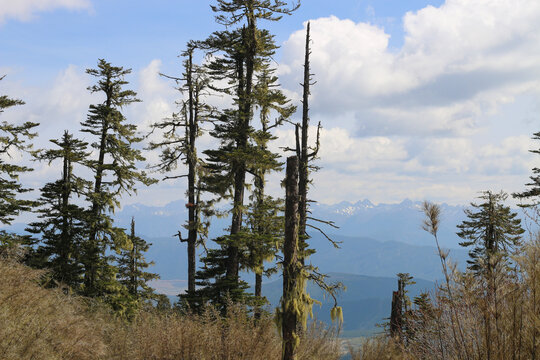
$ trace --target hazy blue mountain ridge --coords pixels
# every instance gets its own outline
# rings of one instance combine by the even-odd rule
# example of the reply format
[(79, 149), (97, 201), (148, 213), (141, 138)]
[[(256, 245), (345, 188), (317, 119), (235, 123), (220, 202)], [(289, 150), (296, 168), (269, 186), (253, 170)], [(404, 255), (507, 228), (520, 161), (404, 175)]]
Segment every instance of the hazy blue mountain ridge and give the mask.
[[(431, 236), (420, 228), (423, 218), (420, 201), (405, 200), (398, 204), (382, 204), (374, 205), (368, 200), (363, 200), (355, 203), (343, 202), (333, 205), (315, 203), (311, 205), (312, 216), (320, 219), (334, 221), (340, 229), (329, 229), (332, 233), (353, 237), (367, 237), (381, 241), (397, 241), (415, 245), (426, 245), (433, 246), (433, 240)], [(124, 206), (122, 210), (115, 214), (115, 218), (120, 226), (128, 226), (133, 215), (137, 221), (137, 233), (147, 237), (164, 237), (171, 236), (181, 229), (187, 217), (187, 211), (184, 200), (176, 200), (162, 207), (156, 207), (137, 204)], [(441, 204), (442, 212), (442, 220), (439, 233), (441, 245), (448, 248), (459, 248), (459, 239), (456, 234), (456, 225), (466, 218), (463, 212), (464, 207)], [(230, 222), (227, 218), (213, 218), (209, 236), (214, 237), (220, 235)]]

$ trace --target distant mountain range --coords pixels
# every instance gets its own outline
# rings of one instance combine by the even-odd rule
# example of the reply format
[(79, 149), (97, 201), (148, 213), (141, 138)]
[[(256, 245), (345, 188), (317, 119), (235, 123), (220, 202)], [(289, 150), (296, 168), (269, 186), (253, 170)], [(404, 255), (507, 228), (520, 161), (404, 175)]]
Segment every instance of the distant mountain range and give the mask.
[[(356, 238), (337, 235), (332, 236), (334, 240), (340, 242), (340, 249), (335, 248), (319, 234), (314, 234), (309, 244), (318, 251), (310, 258), (311, 262), (323, 272), (330, 272), (356, 274), (381, 277), (393, 277), (400, 272), (409, 273), (415, 277), (421, 278), (433, 281), (442, 278), (440, 261), (435, 247), (427, 246), (418, 246), (392, 241), (383, 242), (364, 237)], [(177, 238), (169, 237), (145, 239), (152, 244), (147, 254), (147, 258), (154, 261), (155, 265), (151, 270), (160, 274), (162, 279), (170, 280), (187, 279), (187, 265), (186, 245), (179, 242)], [(467, 258), (467, 251), (463, 249), (451, 249), (450, 258), (463, 266)], [(247, 274), (246, 280), (251, 282), (251, 276)], [(202, 249), (198, 249), (198, 253), (202, 253)]]
[[(421, 210), (421, 202), (417, 201), (405, 200), (398, 204), (382, 204), (374, 205), (368, 199), (354, 203), (344, 202), (333, 205), (328, 205), (317, 203), (311, 204), (312, 216), (315, 218), (334, 221), (339, 229), (326, 228), (328, 231), (338, 235), (353, 237), (366, 237), (382, 241), (394, 241), (421, 246), (434, 246), (432, 236), (421, 229), (423, 217)], [(138, 204), (125, 206), (122, 210), (116, 213), (115, 217), (119, 225), (128, 227), (133, 215), (136, 220), (138, 233), (147, 237), (155, 238), (171, 236), (181, 229), (187, 218), (187, 211), (184, 201), (178, 200), (161, 207), (155, 207)], [(453, 206), (441, 203), (442, 213), (442, 221), (439, 232), (439, 239), (442, 246), (449, 248), (459, 248), (459, 239), (456, 234), (456, 225), (460, 224), (465, 218), (462, 206)], [(229, 224), (229, 220), (226, 218), (212, 219), (212, 226), (210, 230), (211, 237), (220, 235)]]
[[(384, 204), (374, 205), (368, 199), (354, 203), (344, 202), (334, 205), (312, 204), (312, 217), (320, 219), (334, 221), (339, 228), (324, 228), (334, 240), (341, 242), (341, 249), (336, 249), (317, 232), (312, 232), (311, 246), (318, 251), (310, 260), (324, 272), (335, 272), (392, 277), (399, 272), (408, 272), (417, 277), (429, 280), (441, 279), (440, 265), (433, 238), (420, 228), (424, 216), (420, 210), (421, 202), (406, 200), (398, 204)], [(116, 224), (128, 228), (132, 216), (136, 221), (136, 232), (153, 244), (147, 256), (156, 263), (153, 270), (166, 280), (183, 280), (187, 279), (185, 244), (181, 244), (175, 234), (180, 228), (185, 233), (183, 226), (187, 217), (187, 210), (183, 201), (174, 201), (162, 207), (155, 207), (138, 204), (126, 206), (115, 214)], [(439, 232), (440, 241), (442, 246), (451, 250), (451, 258), (463, 265), (467, 257), (467, 251), (458, 246), (459, 239), (455, 233), (456, 226), (464, 219), (463, 207), (442, 204), (442, 220)], [(230, 222), (227, 218), (212, 219), (210, 238), (223, 234)], [(21, 233), (24, 228), (23, 224), (16, 224), (10, 229)]]

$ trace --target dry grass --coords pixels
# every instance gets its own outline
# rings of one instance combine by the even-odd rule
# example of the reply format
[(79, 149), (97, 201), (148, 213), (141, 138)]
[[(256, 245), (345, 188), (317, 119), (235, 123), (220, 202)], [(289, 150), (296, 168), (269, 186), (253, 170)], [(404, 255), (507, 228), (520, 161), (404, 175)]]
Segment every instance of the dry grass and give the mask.
[[(112, 359), (147, 360), (154, 359), (211, 360), (254, 360), (281, 359), (281, 342), (273, 318), (269, 315), (256, 322), (240, 307), (233, 307), (229, 317), (223, 318), (210, 309), (203, 316), (188, 316), (172, 313), (143, 312), (131, 323), (116, 319), (103, 307), (80, 298), (65, 295), (61, 291), (41, 288), (38, 283), (43, 273), (26, 267), (13, 261), (0, 260), (0, 359)], [(338, 360), (339, 344), (334, 333), (319, 326), (312, 326), (306, 332), (300, 346), (298, 360), (318, 359), (323, 360)]]
[[(186, 316), (172, 313), (166, 316), (148, 313), (142, 314), (136, 321), (121, 328), (122, 334), (114, 334), (109, 345), (111, 359), (172, 359), (199, 360), (254, 360), (281, 359), (281, 341), (278, 335), (275, 324), (270, 316), (264, 317), (255, 323), (242, 309), (233, 307), (230, 316), (226, 319), (219, 317), (217, 313), (209, 310), (202, 316)], [(317, 327), (311, 327), (301, 343), (298, 359), (329, 359), (338, 359), (338, 343), (335, 337)]]
[(388, 338), (384, 336), (381, 336), (365, 340), (362, 344), (359, 349), (355, 350), (353, 347), (349, 347), (349, 351), (352, 360), (412, 360), (416, 359), (413, 355), (409, 354), (400, 343)]
[(99, 324), (99, 320), (86, 313), (84, 305), (79, 301), (56, 290), (43, 289), (38, 284), (39, 278), (44, 273), (33, 270), (14, 262), (0, 260), (0, 359), (94, 359), (104, 357), (106, 353), (106, 347), (102, 339)]

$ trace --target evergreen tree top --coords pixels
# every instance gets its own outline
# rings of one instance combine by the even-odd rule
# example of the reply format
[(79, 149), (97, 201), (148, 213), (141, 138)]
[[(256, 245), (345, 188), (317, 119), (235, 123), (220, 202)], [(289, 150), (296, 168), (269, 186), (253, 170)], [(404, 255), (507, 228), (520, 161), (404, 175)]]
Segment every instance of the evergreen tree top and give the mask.
[[(524, 200), (530, 200), (534, 201), (530, 204), (520, 205), (525, 207), (529, 207), (537, 205), (540, 203), (540, 168), (536, 167), (532, 169), (533, 175), (529, 177), (531, 181), (525, 185), (530, 189), (520, 193), (514, 193), (513, 196), (519, 199)], [(532, 138), (535, 140), (540, 140), (540, 132), (536, 132), (538, 133), (534, 133)], [(529, 151), (536, 154), (540, 154), (540, 149), (529, 150)]]
[[(31, 168), (17, 164), (8, 163), (5, 159), (11, 156), (11, 151), (18, 151), (27, 152), (31, 150), (32, 144), (28, 142), (38, 134), (32, 131), (40, 124), (29, 122), (25, 122), (21, 124), (12, 124), (6, 121), (0, 121), (0, 154), (2, 157), (0, 160), (0, 222), (4, 224), (10, 224), (20, 212), (30, 210), (34, 202), (18, 198), (19, 194), (30, 191), (30, 189), (24, 188), (19, 181), (19, 174), (31, 171)], [(19, 105), (24, 105), (23, 101), (11, 98), (6, 95), (0, 95), (0, 115), (8, 108)], [(5, 77), (1, 76), (0, 81)]]
[(478, 198), (484, 201), (480, 203), (471, 203), (472, 209), (464, 210), (469, 220), (464, 220), (461, 224), (457, 226), (460, 231), (456, 234), (464, 240), (459, 244), (464, 247), (475, 246), (469, 253), (471, 259), (469, 262), (471, 269), (478, 271), (482, 269), (482, 262), (488, 264), (491, 257), (496, 254), (507, 255), (510, 249), (518, 245), (521, 240), (521, 235), (525, 232), (521, 226), (521, 220), (517, 217), (517, 213), (511, 211), (510, 206), (505, 206), (503, 202), (507, 199), (507, 194), (503, 192), (498, 193), (494, 193), (490, 191), (486, 191)]
[(211, 5), (212, 10), (217, 13), (222, 13), (215, 16), (216, 22), (223, 25), (228, 26), (234, 25), (240, 23), (245, 19), (247, 22), (259, 19), (273, 21), (277, 21), (281, 19), (283, 15), (291, 15), (300, 5), (300, 1), (293, 1), (290, 6), (288, 1), (272, 0), (217, 0), (217, 5)]
[(64, 157), (69, 158), (71, 163), (82, 163), (90, 154), (90, 152), (86, 151), (88, 143), (75, 138), (68, 130), (65, 130), (62, 138), (48, 140), (57, 146), (61, 149), (53, 149), (41, 150), (34, 153), (36, 159), (43, 161), (48, 161), (49, 165), (53, 161)]

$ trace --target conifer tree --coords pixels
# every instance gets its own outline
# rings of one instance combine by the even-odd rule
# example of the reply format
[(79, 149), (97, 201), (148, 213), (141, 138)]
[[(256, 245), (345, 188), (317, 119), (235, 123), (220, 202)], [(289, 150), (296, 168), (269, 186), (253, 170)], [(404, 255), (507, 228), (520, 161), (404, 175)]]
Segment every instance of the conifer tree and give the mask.
[[(19, 175), (31, 171), (30, 167), (7, 162), (6, 158), (14, 156), (18, 152), (26, 152), (30, 150), (32, 145), (27, 142), (36, 136), (34, 129), (39, 124), (31, 122), (25, 122), (19, 125), (12, 124), (4, 120), (0, 122), (0, 222), (8, 226), (20, 212), (30, 210), (34, 203), (31, 201), (20, 199), (19, 195), (31, 190), (24, 187), (19, 181)], [(9, 98), (7, 95), (0, 95), (0, 115), (7, 109), (11, 107), (25, 104), (21, 100)], [(0, 81), (5, 77), (1, 76)]]
[(521, 236), (524, 232), (520, 225), (521, 221), (517, 216), (517, 213), (511, 211), (510, 207), (503, 204), (507, 197), (504, 192), (496, 193), (490, 191), (486, 191), (478, 198), (483, 200), (481, 204), (471, 203), (471, 205), (476, 211), (469, 209), (464, 210), (469, 220), (465, 220), (457, 227), (460, 231), (456, 234), (464, 240), (459, 244), (464, 247), (475, 246), (470, 252), (469, 268), (479, 275), (490, 276), (494, 270), (494, 266), (493, 262), (498, 255), (507, 258), (511, 250), (520, 244)]
[(132, 245), (130, 249), (122, 249), (118, 258), (118, 277), (120, 282), (126, 287), (129, 294), (138, 302), (150, 300), (155, 298), (154, 290), (148, 284), (149, 281), (159, 278), (159, 275), (145, 271), (148, 267), (153, 265), (153, 262), (147, 262), (144, 255), (148, 250), (151, 245), (135, 234), (135, 221), (132, 217), (129, 239)]
[[(496, 329), (499, 329), (500, 307), (498, 299), (500, 294), (500, 281), (501, 275), (509, 272), (508, 261), (511, 251), (521, 243), (521, 236), (524, 232), (520, 224), (521, 220), (517, 217), (517, 213), (511, 211), (510, 207), (503, 204), (507, 197), (505, 192), (495, 193), (486, 190), (479, 198), (483, 200), (481, 204), (470, 203), (476, 211), (465, 209), (468, 220), (463, 221), (458, 227), (460, 231), (456, 234), (464, 240), (460, 245), (465, 247), (474, 246), (469, 252), (470, 259), (468, 267), (479, 281), (479, 285), (484, 289), (483, 297), (491, 309), (483, 313), (483, 321), (486, 346), (487, 358), (491, 358), (491, 354), (495, 351), (493, 347), (500, 347), (500, 337)], [(493, 314), (496, 335), (495, 339), (498, 344), (491, 344), (493, 327), (491, 314)]]
[(228, 240), (227, 236), (215, 239), (216, 243), (223, 245), (218, 248), (214, 249), (209, 248), (206, 253), (201, 259), (203, 265), (201, 270), (197, 271), (196, 278), (196, 284), (198, 287), (195, 292), (190, 298), (189, 306), (192, 311), (199, 313), (208, 305), (213, 306), (220, 311), (222, 315), (226, 314), (227, 307), (229, 303), (253, 304), (255, 299), (250, 294), (245, 293), (249, 286), (246, 282), (241, 280), (233, 281), (226, 276), (226, 271), (228, 259), (228, 254), (226, 245)]
[[(256, 105), (259, 111), (260, 122), (261, 128), (253, 133), (253, 140), (255, 144), (259, 160), (254, 168), (248, 171), (254, 176), (254, 190), (251, 197), (251, 203), (248, 208), (246, 221), (248, 229), (247, 254), (247, 263), (244, 265), (255, 273), (255, 298), (262, 302), (262, 280), (263, 274), (270, 275), (277, 270), (273, 267), (265, 270), (264, 261), (272, 261), (281, 246), (284, 224), (282, 215), (283, 209), (283, 201), (265, 194), (266, 177), (270, 172), (281, 170), (281, 164), (278, 160), (279, 155), (269, 150), (269, 142), (277, 138), (271, 134), (271, 130), (283, 124), (292, 114), (296, 109), (277, 87), (277, 78), (274, 74), (276, 70), (271, 68), (269, 63), (262, 63), (262, 69), (258, 75), (254, 91)], [(272, 124), (270, 121), (270, 116), (274, 115), (278, 117)], [(255, 314), (257, 318), (260, 314), (258, 307)]]
[[(534, 202), (527, 206), (535, 206), (540, 204), (540, 168), (536, 167), (532, 169), (533, 174), (530, 178), (531, 182), (526, 184), (529, 188), (529, 189), (523, 192), (513, 194), (513, 196), (519, 199), (527, 200), (531, 200)], [(536, 132), (538, 133), (533, 134), (533, 140), (540, 140), (540, 132)], [(540, 149), (533, 150), (529, 151), (536, 154), (540, 154)]]
[(188, 232), (187, 239), (182, 238), (181, 231), (177, 232), (181, 242), (187, 242), (188, 262), (188, 288), (186, 294), (181, 295), (189, 305), (190, 299), (195, 294), (196, 254), (196, 246), (203, 241), (206, 234), (206, 226), (201, 220), (201, 211), (202, 205), (200, 199), (201, 192), (200, 181), (203, 169), (197, 151), (197, 138), (202, 134), (201, 123), (205, 122), (211, 112), (211, 108), (201, 101), (208, 85), (208, 79), (204, 69), (193, 64), (193, 55), (195, 48), (194, 43), (188, 43), (188, 49), (183, 53), (185, 57), (183, 78), (167, 77), (184, 83), (179, 89), (182, 93), (187, 93), (187, 100), (181, 101), (181, 109), (179, 113), (154, 124), (152, 131), (159, 130), (163, 131), (163, 139), (150, 143), (150, 149), (162, 149), (159, 163), (153, 167), (159, 171), (169, 173), (177, 168), (179, 163), (187, 164), (188, 170), (187, 175), (167, 175), (164, 179), (175, 179), (187, 176), (187, 196), (188, 220), (185, 226)]
[(235, 29), (216, 32), (200, 45), (215, 55), (208, 66), (210, 75), (217, 81), (225, 80), (228, 84), (223, 88), (218, 88), (217, 84), (213, 88), (233, 97), (233, 108), (224, 110), (217, 120), (212, 136), (220, 140), (220, 149), (206, 151), (209, 176), (205, 177), (205, 188), (222, 198), (232, 199), (230, 235), (220, 244), (227, 253), (226, 268), (226, 275), (231, 285), (237, 283), (242, 249), (245, 249), (245, 237), (242, 233), (245, 210), (245, 191), (246, 175), (250, 169), (258, 168), (257, 162), (262, 158), (257, 155), (257, 148), (252, 141), (255, 130), (252, 123), (253, 107), (256, 103), (254, 89), (257, 73), (263, 70), (263, 64), (273, 53), (276, 47), (272, 37), (268, 31), (259, 29), (257, 21), (262, 20), (278, 21), (283, 14), (291, 14), (299, 5), (288, 7), (285, 1), (254, 0), (218, 0), (216, 5), (211, 7), (216, 14), (216, 21), (228, 28), (236, 27)]
[(97, 84), (88, 88), (93, 93), (101, 93), (104, 97), (104, 102), (91, 106), (86, 121), (82, 122), (83, 131), (97, 138), (92, 144), (97, 154), (97, 159), (89, 160), (87, 165), (94, 173), (93, 188), (88, 197), (91, 206), (88, 219), (89, 233), (86, 243), (83, 261), (84, 267), (84, 294), (93, 297), (108, 294), (109, 299), (120, 286), (115, 278), (116, 270), (109, 262), (105, 252), (110, 249), (130, 248), (129, 240), (122, 229), (113, 226), (109, 213), (119, 206), (119, 196), (124, 193), (131, 194), (135, 192), (137, 183), (148, 185), (154, 182), (144, 172), (137, 169), (136, 162), (145, 160), (140, 150), (133, 148), (143, 138), (136, 136), (136, 125), (127, 123), (121, 111), (124, 107), (138, 100), (134, 91), (122, 89), (128, 82), (123, 79), (132, 70), (114, 66), (100, 58), (97, 69), (88, 69), (87, 73), (98, 78)]
[(62, 161), (62, 169), (61, 178), (44, 186), (41, 190), (41, 195), (39, 199), (40, 207), (37, 211), (40, 221), (29, 224), (28, 232), (35, 234), (41, 234), (40, 245), (37, 252), (38, 257), (44, 257), (45, 263), (41, 265), (51, 270), (52, 279), (65, 284), (77, 291), (82, 281), (81, 249), (86, 235), (85, 216), (85, 210), (73, 202), (73, 195), (81, 196), (85, 194), (89, 186), (90, 182), (74, 174), (74, 164), (84, 164), (89, 154), (86, 150), (88, 144), (73, 137), (69, 132), (65, 131), (61, 139), (54, 139), (50, 141), (60, 148), (36, 152), (36, 159), (46, 161), (50, 164), (58, 160)]

